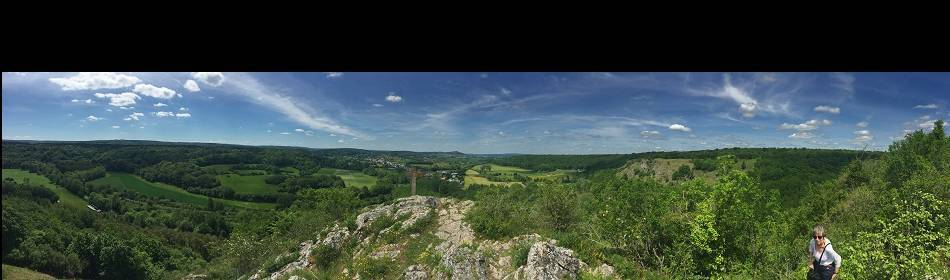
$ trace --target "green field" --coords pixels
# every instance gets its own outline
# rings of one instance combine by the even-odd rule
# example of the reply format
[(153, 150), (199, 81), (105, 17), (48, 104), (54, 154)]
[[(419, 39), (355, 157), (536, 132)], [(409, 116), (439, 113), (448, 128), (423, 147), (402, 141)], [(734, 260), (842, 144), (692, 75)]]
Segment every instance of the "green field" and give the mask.
[(216, 176), (220, 181), (222, 186), (230, 188), (237, 193), (266, 194), (273, 194), (278, 193), (277, 186), (265, 183), (265, 179), (270, 175), (254, 175), (246, 176), (231, 174), (227, 174), (225, 175), (220, 175)]
[[(554, 179), (558, 177), (571, 175), (577, 172), (573, 170), (565, 170), (561, 169), (549, 172), (536, 172), (531, 170), (510, 166), (505, 166), (493, 164), (489, 164), (491, 167), (491, 172), (495, 172), (503, 174), (518, 174), (526, 176), (533, 179), (541, 178), (542, 179)], [(482, 165), (477, 165), (466, 171), (464, 183), (465, 187), (474, 184), (492, 185), (493, 184), (509, 185), (518, 182), (500, 182), (492, 181), (480, 175), (479, 171)]]
[[(128, 173), (108, 172), (106, 176), (89, 182), (89, 184), (98, 185), (108, 184), (112, 186), (129, 190), (144, 194), (149, 196), (165, 198), (180, 202), (191, 204), (197, 206), (204, 206), (208, 205), (208, 197), (201, 195), (190, 193), (180, 188), (166, 184), (157, 182), (149, 182), (137, 176)], [(233, 207), (238, 207), (254, 209), (268, 209), (272, 208), (276, 205), (272, 203), (262, 203), (238, 201), (221, 199), (215, 199), (221, 202), (225, 205)]]
[(573, 175), (576, 175), (576, 170), (571, 170), (559, 169), (554, 171), (541, 173), (532, 173), (524, 174), (533, 179), (539, 178), (544, 179), (553, 179), (557, 177)]
[(338, 169), (326, 168), (322, 168), (317, 172), (318, 174), (335, 175), (340, 176), (345, 182), (346, 186), (355, 187), (363, 187), (361, 186), (371, 187), (376, 185), (377, 177), (367, 175), (359, 171)]
[[(502, 173), (506, 174), (517, 173), (528, 173), (532, 172), (531, 170), (510, 166), (505, 166), (493, 164), (487, 164), (491, 167), (491, 171), (494, 172)], [(480, 169), (484, 164), (482, 165), (477, 165), (473, 167), (471, 168), (475, 170), (480, 170)]]
[(4, 179), (9, 178), (13, 178), (16, 182), (21, 183), (28, 181), (32, 184), (39, 184), (51, 190), (59, 196), (60, 202), (67, 206), (79, 209), (89, 209), (85, 206), (89, 205), (83, 199), (77, 196), (66, 189), (58, 186), (52, 183), (44, 176), (18, 169), (2, 169), (2, 176)]
[(12, 265), (2, 264), (2, 279), (9, 280), (30, 280), (53, 279), (57, 279), (49, 275), (38, 272), (25, 268), (13, 266)]

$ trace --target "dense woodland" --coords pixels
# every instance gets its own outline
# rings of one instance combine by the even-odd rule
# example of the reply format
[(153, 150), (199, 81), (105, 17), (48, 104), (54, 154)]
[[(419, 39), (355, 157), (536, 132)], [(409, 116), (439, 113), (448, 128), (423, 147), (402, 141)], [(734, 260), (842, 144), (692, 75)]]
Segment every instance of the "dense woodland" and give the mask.
[[(805, 250), (812, 226), (823, 223), (844, 261), (841, 279), (903, 279), (950, 278), (950, 187), (950, 141), (939, 122), (932, 132), (917, 131), (892, 144), (886, 152), (796, 149), (727, 149), (687, 152), (667, 152), (624, 155), (550, 155), (470, 156), (459, 153), (380, 152), (351, 149), (318, 150), (287, 147), (261, 147), (129, 141), (59, 142), (2, 141), (2, 167), (38, 173), (100, 211), (77, 209), (58, 202), (67, 199), (34, 182), (3, 181), (3, 263), (29, 268), (59, 277), (98, 279), (179, 279), (194, 272), (228, 280), (281, 265), (274, 257), (317, 235), (319, 230), (339, 220), (351, 226), (360, 208), (410, 195), (404, 169), (375, 166), (371, 159), (383, 158), (397, 163), (424, 166), (423, 170), (463, 172), (477, 164), (492, 163), (539, 171), (583, 170), (569, 180), (544, 184), (516, 174), (501, 179), (524, 182), (507, 187), (460, 184), (425, 175), (418, 180), (419, 194), (475, 200), (475, 206), (465, 219), (482, 239), (504, 239), (533, 232), (558, 240), (558, 244), (572, 249), (588, 264), (610, 263), (625, 278), (676, 278), (801, 279), (807, 270)], [(209, 197), (200, 205), (146, 195), (123, 186), (91, 183), (114, 174), (125, 174), (179, 188), (191, 194)], [(648, 176), (627, 178), (616, 172), (631, 160), (652, 158), (690, 159), (694, 167), (677, 167), (674, 182), (662, 183)], [(237, 193), (217, 179), (222, 173), (258, 175), (275, 189), (267, 193)], [(358, 171), (376, 179), (373, 187), (351, 187), (339, 176), (320, 172), (327, 168)], [(270, 210), (234, 206), (234, 201), (275, 203)], [(694, 178), (698, 171), (715, 173), (714, 183)], [(755, 159), (755, 166), (749, 170), (740, 167), (745, 159)], [(326, 251), (319, 255), (331, 256), (340, 252)]]

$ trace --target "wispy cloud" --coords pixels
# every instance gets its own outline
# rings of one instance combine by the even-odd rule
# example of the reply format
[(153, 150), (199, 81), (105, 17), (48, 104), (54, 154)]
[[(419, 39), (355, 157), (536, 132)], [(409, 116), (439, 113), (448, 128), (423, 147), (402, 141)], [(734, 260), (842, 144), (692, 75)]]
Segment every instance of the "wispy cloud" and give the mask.
[(913, 108), (916, 109), (936, 109), (939, 107), (935, 104), (927, 104), (925, 105), (917, 105)]
[(249, 75), (245, 74), (229, 74), (229, 85), (233, 86), (233, 93), (248, 97), (252, 101), (268, 107), (277, 111), (283, 114), (292, 120), (313, 129), (354, 136), (366, 139), (371, 139), (371, 137), (348, 127), (340, 124), (329, 118), (321, 116), (309, 108), (305, 108), (288, 96), (283, 96), (274, 92), (268, 87)]
[[(770, 98), (766, 98), (764, 102), (756, 98), (752, 91), (755, 87), (754, 83), (749, 85), (744, 85), (734, 84), (731, 75), (727, 74), (723, 74), (723, 82), (721, 87), (710, 90), (702, 90), (687, 88), (686, 91), (694, 95), (701, 96), (707, 96), (734, 101), (738, 106), (738, 111), (746, 118), (750, 118), (754, 117), (760, 112), (765, 112), (775, 114), (791, 115), (790, 110), (790, 102), (786, 101), (782, 102), (775, 97), (780, 94), (775, 94)], [(792, 93), (798, 89), (792, 89)]]
[(852, 74), (846, 73), (831, 73), (832, 77), (834, 81), (833, 86), (849, 94), (849, 95), (854, 93), (854, 86), (855, 78)]
[(834, 107), (822, 105), (815, 107), (814, 110), (816, 112), (824, 112), (834, 114), (839, 114), (840, 112), (840, 108), (838, 107)]

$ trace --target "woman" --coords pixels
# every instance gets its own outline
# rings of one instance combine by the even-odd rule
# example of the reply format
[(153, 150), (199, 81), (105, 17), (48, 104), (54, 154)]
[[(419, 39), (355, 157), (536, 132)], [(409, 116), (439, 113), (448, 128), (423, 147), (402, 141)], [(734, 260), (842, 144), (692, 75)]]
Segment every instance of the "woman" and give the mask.
[(813, 237), (809, 244), (808, 250), (809, 254), (809, 267), (811, 271), (809, 273), (809, 278), (814, 279), (829, 280), (837, 278), (837, 274), (841, 265), (841, 257), (833, 249), (830, 240), (825, 237), (825, 230), (823, 226), (818, 225), (813, 228)]

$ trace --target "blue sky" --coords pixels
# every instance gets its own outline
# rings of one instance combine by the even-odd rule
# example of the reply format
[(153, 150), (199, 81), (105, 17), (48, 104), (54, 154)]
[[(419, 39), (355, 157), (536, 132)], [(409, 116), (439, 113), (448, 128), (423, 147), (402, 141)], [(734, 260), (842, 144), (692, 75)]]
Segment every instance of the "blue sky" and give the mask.
[(380, 150), (449, 151), (476, 153), (587, 154), (709, 149), (729, 147), (798, 147), (882, 150), (910, 130), (931, 129), (932, 120), (947, 119), (950, 96), (950, 73), (348, 73), (231, 73), (209, 72), (173, 73), (4, 73), (2, 77), (2, 139), (28, 140), (84, 140), (125, 139), (224, 143), (254, 145), (285, 145), (324, 148), (347, 147)]

